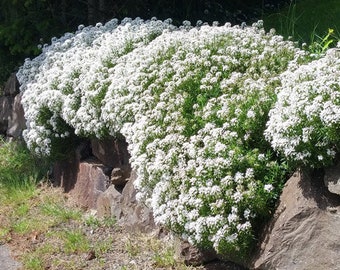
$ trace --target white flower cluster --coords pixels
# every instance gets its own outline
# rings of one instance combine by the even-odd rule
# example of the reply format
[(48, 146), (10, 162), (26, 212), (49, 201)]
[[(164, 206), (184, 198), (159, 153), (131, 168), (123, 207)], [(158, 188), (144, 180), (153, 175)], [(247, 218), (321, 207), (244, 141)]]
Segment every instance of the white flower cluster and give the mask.
[(339, 44), (337, 48), (329, 49), (324, 57), (301, 66), (296, 69), (287, 71), (281, 75), (282, 86), (277, 90), (279, 91), (277, 101), (274, 107), (269, 114), (270, 116), (265, 133), (266, 138), (270, 141), (273, 148), (281, 152), (291, 160), (315, 167), (329, 165), (332, 161), (339, 150), (340, 144), (339, 136), (340, 118), (340, 47)]
[(294, 44), (273, 33), (265, 33), (259, 22), (251, 27), (204, 25), (194, 28), (187, 23), (177, 29), (167, 22), (153, 20), (146, 22), (138, 20), (124, 22), (119, 25), (114, 21), (106, 25), (83, 29), (74, 35), (57, 40), (44, 50), (42, 56), (26, 62), (18, 74), (24, 93), (23, 97), (28, 126), (25, 136), (28, 146), (40, 153), (48, 153), (54, 137), (64, 137), (74, 130), (76, 135), (101, 137), (107, 135), (124, 134), (129, 144), (132, 166), (139, 176), (135, 183), (139, 197), (152, 207), (156, 222), (167, 225), (173, 230), (181, 234), (194, 244), (211, 246), (222, 253), (233, 248), (240, 249), (253, 240), (252, 225), (257, 216), (265, 215), (268, 210), (267, 206), (276, 194), (275, 189), (281, 176), (278, 163), (274, 160), (263, 135), (269, 111), (276, 97), (276, 89), (280, 84), (279, 75), (290, 66), (295, 66), (304, 56), (304, 52), (296, 48)]
[(63, 138), (69, 136), (72, 128), (76, 135), (100, 137), (105, 134), (104, 125), (100, 118), (101, 114), (101, 101), (105, 96), (108, 86), (114, 82), (107, 78), (121, 56), (126, 54), (138, 47), (143, 46), (159, 35), (166, 29), (170, 30), (175, 29), (170, 20), (164, 22), (154, 19), (146, 22), (138, 18), (133, 20), (127, 18), (118, 25), (118, 20), (114, 19), (103, 25), (99, 23), (95, 26), (85, 27), (81, 25), (75, 34), (68, 33), (58, 39), (53, 37), (51, 46), (44, 45), (42, 54), (32, 60), (27, 59), (16, 75), (21, 85), (21, 90), (24, 91), (23, 102), (28, 129), (23, 134), (28, 146), (39, 154), (49, 155), (55, 138)]

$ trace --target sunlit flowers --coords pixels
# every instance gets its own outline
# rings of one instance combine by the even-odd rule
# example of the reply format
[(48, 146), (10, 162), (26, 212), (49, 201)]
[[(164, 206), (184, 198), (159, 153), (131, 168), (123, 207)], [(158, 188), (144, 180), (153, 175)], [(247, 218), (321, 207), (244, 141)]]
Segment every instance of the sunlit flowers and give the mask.
[(58, 150), (56, 142), (62, 141), (74, 134), (78, 136), (103, 138), (120, 134), (128, 140), (132, 166), (138, 176), (135, 184), (138, 199), (144, 201), (153, 211), (156, 222), (164, 225), (196, 245), (214, 249), (220, 253), (237, 252), (244, 255), (254, 239), (253, 226), (269, 214), (285, 175), (284, 164), (276, 160), (274, 154), (264, 136), (269, 110), (273, 107), (281, 80), (281, 73), (297, 65), (304, 59), (305, 53), (297, 48), (293, 42), (287, 41), (271, 32), (266, 34), (259, 22), (250, 27), (205, 25), (192, 27), (188, 21), (178, 28), (171, 25), (169, 21), (147, 21), (126, 19), (120, 24), (114, 20), (105, 25), (81, 28), (76, 34), (68, 34), (45, 47), (43, 53), (35, 59), (27, 61), (18, 74), (24, 93), (23, 101), (28, 125), (24, 137), (29, 147), (38, 153), (48, 155)]

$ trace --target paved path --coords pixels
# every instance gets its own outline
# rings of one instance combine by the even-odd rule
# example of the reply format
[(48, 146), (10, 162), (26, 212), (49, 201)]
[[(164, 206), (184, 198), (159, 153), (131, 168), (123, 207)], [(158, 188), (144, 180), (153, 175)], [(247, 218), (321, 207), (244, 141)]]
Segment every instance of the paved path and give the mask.
[(13, 259), (10, 254), (10, 252), (9, 248), (5, 245), (0, 245), (0, 269), (3, 270), (18, 270), (21, 266), (21, 264)]

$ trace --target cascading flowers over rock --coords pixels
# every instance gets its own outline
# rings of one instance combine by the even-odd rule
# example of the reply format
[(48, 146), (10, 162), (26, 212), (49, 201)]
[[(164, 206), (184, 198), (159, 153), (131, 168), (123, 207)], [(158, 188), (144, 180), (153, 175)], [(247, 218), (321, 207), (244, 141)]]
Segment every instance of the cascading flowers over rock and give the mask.
[(304, 61), (305, 53), (296, 48), (295, 44), (271, 32), (265, 33), (260, 22), (250, 27), (206, 25), (193, 27), (187, 22), (177, 28), (166, 22), (154, 20), (144, 22), (137, 19), (91, 28), (85, 28), (74, 35), (66, 36), (45, 47), (42, 56), (26, 62), (19, 72), (28, 127), (24, 134), (27, 145), (39, 153), (49, 154), (56, 138), (68, 137), (67, 131), (82, 136), (101, 136), (123, 134), (129, 143), (132, 167), (136, 170), (138, 177), (135, 183), (139, 199), (144, 201), (153, 209), (156, 222), (167, 225), (171, 229), (194, 244), (206, 248), (213, 248), (222, 254), (236, 253), (244, 256), (254, 239), (254, 230), (261, 220), (268, 215), (279, 192), (285, 172), (285, 165), (279, 162), (263, 135), (270, 110), (276, 100), (276, 88), (281, 85), (279, 76), (290, 66), (295, 66)]
[(103, 25), (99, 23), (95, 26), (79, 26), (79, 30), (74, 34), (68, 33), (60, 38), (53, 38), (51, 45), (45, 45), (41, 54), (33, 60), (27, 59), (22, 67), (18, 70), (17, 76), (24, 94), (22, 101), (27, 121), (27, 128), (23, 135), (28, 146), (37, 153), (43, 155), (49, 155), (58, 153), (58, 145), (65, 144), (64, 140), (74, 133), (79, 136), (89, 136), (104, 137), (107, 133), (100, 118), (101, 112), (101, 102), (109, 85), (116, 82), (108, 81), (108, 75), (121, 56), (126, 54), (138, 47), (145, 45), (162, 33), (164, 29), (171, 30), (177, 28), (170, 24), (171, 20), (161, 21), (154, 19), (147, 21), (138, 18), (134, 20), (127, 18), (119, 24), (116, 18)]
[(273, 109), (269, 113), (270, 116), (265, 133), (266, 138), (270, 141), (273, 148), (278, 151), (283, 153), (289, 160), (306, 165), (314, 167), (320, 167), (330, 165), (333, 161), (336, 154), (339, 150), (340, 144), (339, 134), (340, 130), (340, 42), (337, 47), (327, 51), (325, 56), (319, 59), (285, 72), (280, 77), (282, 84), (278, 90), (278, 98)]

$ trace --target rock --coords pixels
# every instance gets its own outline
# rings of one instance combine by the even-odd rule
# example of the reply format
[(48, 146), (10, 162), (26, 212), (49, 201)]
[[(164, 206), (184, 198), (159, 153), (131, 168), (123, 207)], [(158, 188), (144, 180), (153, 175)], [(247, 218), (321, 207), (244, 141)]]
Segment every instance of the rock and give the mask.
[(157, 228), (154, 222), (153, 215), (152, 211), (147, 207), (140, 202), (136, 201), (136, 191), (133, 184), (137, 176), (133, 171), (129, 180), (125, 186), (122, 192), (123, 199), (122, 204), (122, 209), (124, 214), (120, 222), (127, 230), (132, 231), (138, 231), (146, 233), (147, 232), (152, 232), (157, 229)]
[(122, 207), (122, 203), (123, 199), (122, 195), (112, 184), (107, 190), (98, 196), (97, 203), (97, 215), (100, 217), (111, 217), (111, 216), (115, 217), (117, 221), (121, 219), (123, 215)]
[(70, 155), (67, 159), (61, 160), (54, 162), (52, 172), (52, 179), (54, 186), (58, 186), (63, 188), (65, 192), (70, 192), (74, 187), (77, 180), (78, 170), (79, 172), (79, 166), (80, 162), (90, 157), (90, 146), (88, 141), (82, 141), (77, 147)]
[(325, 169), (324, 183), (330, 192), (335, 194), (340, 195), (340, 162), (337, 162), (336, 164), (330, 167)]
[(12, 110), (13, 98), (8, 96), (4, 96), (0, 97), (0, 134), (6, 134), (8, 127), (8, 123), (12, 113)]
[(69, 191), (70, 196), (76, 200), (76, 203), (85, 208), (95, 209), (97, 205), (97, 200), (100, 194), (106, 190), (109, 181), (109, 177), (105, 173), (105, 168), (98, 160), (94, 159), (88, 159), (79, 163), (79, 169), (77, 175), (76, 181), (72, 190)]
[(4, 89), (4, 95), (7, 96), (12, 96), (12, 97), (16, 96), (20, 92), (19, 88), (20, 86), (15, 73), (12, 73), (11, 75), (5, 84)]
[(254, 258), (252, 267), (255, 269), (289, 269), (293, 270), (340, 269), (339, 259), (340, 257), (340, 198), (333, 194), (329, 193), (323, 184), (323, 176), (321, 171), (314, 171), (312, 172), (298, 172), (293, 175), (286, 184), (280, 197), (279, 205), (272, 220), (264, 233), (265, 237), (263, 238), (259, 252)]
[(129, 161), (130, 156), (127, 149), (127, 142), (123, 139), (118, 139), (110, 138), (105, 140), (93, 139), (92, 138), (91, 143), (92, 151), (93, 155), (101, 161), (105, 166), (113, 168), (121, 168), (126, 167), (130, 168)]
[(207, 270), (244, 270), (247, 269), (233, 262), (225, 261), (221, 260), (214, 250), (207, 250), (201, 249), (192, 245), (188, 242), (178, 238), (179, 237), (175, 237), (174, 245), (175, 247), (175, 254), (176, 260), (184, 262), (186, 265), (195, 266), (201, 266)]
[(123, 200), (122, 204), (122, 208), (124, 215), (120, 222), (127, 230), (132, 231), (137, 231), (145, 233), (153, 232), (158, 229), (154, 222), (153, 215), (152, 211), (146, 206), (142, 202), (138, 202), (136, 198), (136, 190), (133, 184), (137, 177), (136, 173), (132, 170), (131, 175), (129, 180), (125, 186), (122, 192)]
[(76, 153), (74, 153), (67, 159), (54, 162), (52, 172), (52, 181), (55, 186), (58, 186), (63, 188), (65, 192), (68, 192), (73, 189), (76, 182), (78, 173), (80, 160), (77, 157)]
[(21, 103), (22, 93), (21, 93), (17, 95), (16, 95), (13, 102), (13, 106), (12, 110), (8, 123), (7, 136), (17, 138), (21, 136), (22, 135), (22, 131), (26, 128), (26, 120), (24, 115), (24, 111)]
[(99, 196), (97, 202), (97, 206), (98, 216), (101, 217), (109, 215), (109, 214), (115, 216), (117, 219), (117, 223), (122, 226), (127, 230), (133, 232), (139, 232), (150, 233), (155, 231), (159, 229), (154, 222), (152, 211), (144, 205), (136, 200), (136, 191), (133, 185), (134, 180), (135, 181), (136, 177), (135, 173), (131, 173), (131, 177), (126, 184), (121, 193), (117, 190), (115, 186), (111, 186), (103, 193)]
[(130, 175), (130, 170), (129, 170), (122, 168), (113, 168), (112, 173), (111, 171), (111, 176), (110, 181), (111, 179), (111, 184), (115, 185), (116, 186), (125, 186), (125, 185), (129, 179)]
[(244, 270), (247, 269), (243, 267), (232, 262), (228, 262), (218, 261), (219, 260), (215, 261), (205, 264), (203, 268), (205, 270)]
[(175, 246), (175, 256), (177, 260), (182, 261), (187, 265), (196, 266), (202, 265), (208, 262), (211, 262), (217, 259), (217, 253), (212, 250), (203, 250), (196, 247), (192, 245), (188, 242), (180, 239), (176, 237), (174, 242)]
[(1, 269), (8, 270), (17, 270), (22, 269), (22, 264), (12, 258), (10, 250), (8, 246), (0, 244), (0, 263)]

